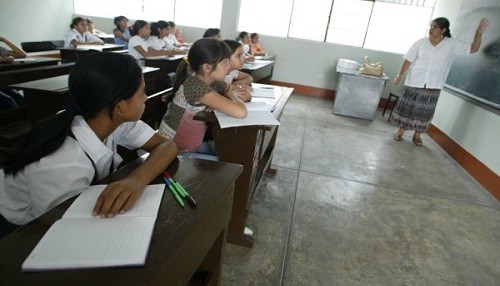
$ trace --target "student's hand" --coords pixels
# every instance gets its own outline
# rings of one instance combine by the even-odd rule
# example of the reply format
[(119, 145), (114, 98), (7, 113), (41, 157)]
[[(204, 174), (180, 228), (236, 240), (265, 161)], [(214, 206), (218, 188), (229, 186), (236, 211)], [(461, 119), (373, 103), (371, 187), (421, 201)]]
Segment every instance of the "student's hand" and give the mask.
[(14, 58), (9, 56), (4, 56), (6, 57), (1, 57), (0, 59), (0, 63), (12, 63), (14, 60)]
[(133, 178), (128, 177), (122, 180), (109, 184), (104, 190), (98, 198), (95, 206), (93, 210), (93, 215), (96, 216), (113, 218), (117, 213), (124, 213), (131, 209), (140, 196), (145, 186)]
[(477, 33), (481, 35), (486, 29), (489, 24), (489, 23), (488, 19), (484, 18), (482, 18), (476, 30), (476, 34)]

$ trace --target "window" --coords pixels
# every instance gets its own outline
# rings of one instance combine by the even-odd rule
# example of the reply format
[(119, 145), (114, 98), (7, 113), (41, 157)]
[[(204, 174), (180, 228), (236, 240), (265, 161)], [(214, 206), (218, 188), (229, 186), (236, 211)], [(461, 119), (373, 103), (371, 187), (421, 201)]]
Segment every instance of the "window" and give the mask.
[(74, 0), (74, 12), (77, 14), (107, 18), (113, 18), (119, 15), (123, 15), (132, 20), (139, 19), (149, 21), (156, 21), (160, 20), (173, 21), (180, 25), (200, 27), (206, 28), (211, 27), (219, 27), (220, 23), (222, 8), (222, 0), (126, 0)]
[(251, 32), (263, 33), (274, 36), (287, 37), (288, 32), (293, 1), (287, 0), (240, 0), (240, 9), (238, 27), (239, 32), (244, 31)]
[(313, 1), (301, 0), (279, 0), (275, 1), (257, 0), (241, 0), (238, 30), (254, 31), (263, 34), (275, 36), (297, 38), (362, 47), (370, 49), (399, 53), (405, 53), (414, 41), (425, 36), (436, 0), (317, 0)]
[(222, 8), (222, 0), (179, 0), (175, 2), (175, 20), (176, 24), (187, 26), (201, 27), (210, 28), (216, 27), (220, 27)]

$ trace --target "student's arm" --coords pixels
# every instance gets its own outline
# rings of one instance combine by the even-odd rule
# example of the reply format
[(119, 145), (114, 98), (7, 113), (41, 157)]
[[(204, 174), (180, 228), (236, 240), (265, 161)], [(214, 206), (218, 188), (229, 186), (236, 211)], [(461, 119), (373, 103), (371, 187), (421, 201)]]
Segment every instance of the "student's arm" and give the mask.
[(124, 41), (129, 42), (129, 39), (126, 37), (125, 36), (119, 29), (114, 29), (113, 32), (114, 32), (114, 36), (118, 38), (119, 38)]
[(199, 101), (205, 105), (211, 108), (222, 112), (230, 116), (237, 118), (243, 118), (247, 116), (247, 111), (246, 107), (244, 103), (238, 96), (238, 92), (234, 91), (229, 91), (227, 94), (229, 98), (223, 96), (214, 91), (212, 91), (202, 97)]
[(178, 149), (174, 142), (155, 134), (140, 148), (151, 152), (147, 159), (125, 179), (109, 184), (101, 194), (98, 199), (94, 208), (93, 214), (103, 217), (113, 217), (117, 214), (126, 212), (131, 209), (134, 204), (140, 196), (145, 187), (154, 179), (165, 170), (168, 165), (174, 160), (178, 153)]
[(140, 53), (143, 57), (162, 56), (172, 56), (173, 54), (171, 51), (167, 50), (157, 50), (150, 47), (149, 47), (147, 51), (143, 49), (144, 48), (140, 45), (136, 46), (133, 48)]
[(237, 85), (250, 85), (252, 82), (253, 84), (253, 79), (251, 75), (247, 73), (239, 71), (238, 74), (238, 76), (233, 80), (232, 84)]
[(394, 84), (397, 85), (400, 83), (401, 79), (406, 71), (408, 70), (411, 64), (411, 62), (405, 59), (402, 65), (399, 73), (394, 80)]
[(13, 57), (16, 58), (24, 58), (27, 56), (25, 52), (16, 46), (8, 40), (3, 37), (0, 37), (0, 42), (4, 42), (11, 50), (8, 55)]

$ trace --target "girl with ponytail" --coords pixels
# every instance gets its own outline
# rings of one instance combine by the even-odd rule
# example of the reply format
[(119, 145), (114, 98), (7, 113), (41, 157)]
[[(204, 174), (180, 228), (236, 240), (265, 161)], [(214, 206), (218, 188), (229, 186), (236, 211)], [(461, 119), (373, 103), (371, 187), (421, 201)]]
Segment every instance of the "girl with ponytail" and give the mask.
[(189, 50), (188, 58), (179, 65), (177, 70), (172, 93), (173, 99), (168, 97), (166, 101), (171, 101), (161, 123), (159, 132), (168, 138), (173, 139), (182, 152), (196, 151), (200, 148), (207, 128), (206, 123), (193, 119), (195, 114), (208, 108), (220, 111), (230, 116), (238, 118), (246, 117), (247, 113), (246, 106), (240, 98), (239, 91), (231, 90), (226, 93), (228, 89), (224, 79), (230, 68), (229, 58), (232, 53), (227, 44), (215, 39), (207, 38), (196, 41)]
[(141, 148), (152, 153), (144, 163), (126, 178), (108, 185), (99, 198), (93, 210), (88, 211), (103, 217), (112, 217), (116, 214), (125, 212), (130, 209), (142, 192), (143, 188), (165, 169), (178, 153), (175, 144), (158, 135), (147, 125), (140, 120), (145, 107), (144, 82), (141, 69), (133, 58), (127, 55), (112, 53), (96, 53), (77, 62), (70, 72), (69, 79), (70, 104), (65, 110), (48, 119), (26, 136), (25, 140), (13, 149), (1, 152), (8, 159), (0, 166), (5, 173), (4, 186), (0, 190), (0, 223), (0, 231), (12, 226), (26, 224), (62, 202), (82, 192), (93, 182), (109, 175), (123, 160), (116, 152), (116, 146), (121, 145), (130, 149)]

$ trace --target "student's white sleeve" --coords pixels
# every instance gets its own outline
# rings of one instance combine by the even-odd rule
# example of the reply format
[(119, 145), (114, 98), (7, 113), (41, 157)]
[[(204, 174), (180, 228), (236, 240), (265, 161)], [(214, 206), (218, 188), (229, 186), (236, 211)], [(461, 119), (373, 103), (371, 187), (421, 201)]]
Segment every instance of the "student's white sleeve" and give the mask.
[(151, 127), (142, 121), (138, 120), (140, 121), (122, 123), (115, 131), (114, 136), (116, 143), (125, 147), (129, 149), (136, 149), (141, 147), (154, 136), (155, 132)]
[(71, 31), (67, 33), (64, 40), (64, 47), (68, 48), (72, 48), (71, 42), (74, 40), (77, 40), (77, 35)]
[(471, 45), (471, 44), (464, 42), (459, 40), (453, 39), (455, 42), (455, 47), (454, 51), (456, 55), (466, 55), (470, 53)]
[(98, 37), (94, 35), (89, 32), (87, 32), (86, 31), (85, 36), (89, 43), (90, 42), (98, 42), (103, 43), (105, 42)]
[(27, 185), (30, 192), (30, 200), (32, 204), (33, 216), (38, 217), (59, 204), (72, 197), (79, 194), (84, 190), (89, 187), (94, 176), (94, 170), (87, 165), (79, 164), (58, 164), (60, 165), (46, 166), (32, 170), (26, 173)]

